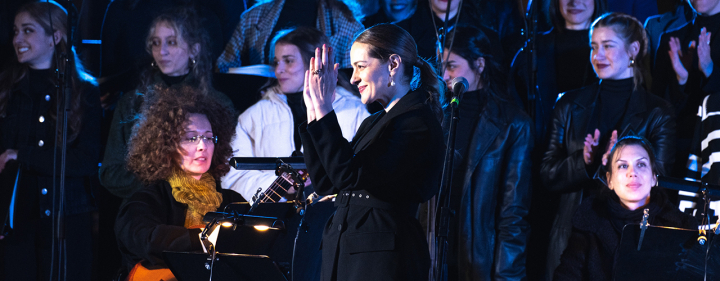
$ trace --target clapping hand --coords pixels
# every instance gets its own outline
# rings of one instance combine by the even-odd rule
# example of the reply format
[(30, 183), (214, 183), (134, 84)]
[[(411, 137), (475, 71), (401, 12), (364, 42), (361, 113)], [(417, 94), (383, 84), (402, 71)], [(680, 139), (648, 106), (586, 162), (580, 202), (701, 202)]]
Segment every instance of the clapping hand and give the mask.
[(322, 49), (316, 48), (315, 57), (310, 59), (310, 66), (308, 71), (306, 71), (303, 91), (308, 113), (308, 122), (320, 119), (333, 110), (332, 103), (335, 97), (335, 89), (337, 82), (339, 64), (334, 63), (334, 57), (332, 48), (323, 45)]
[(702, 28), (697, 41), (691, 41), (688, 47), (688, 53), (683, 54), (680, 40), (675, 37), (671, 37), (669, 43), (670, 50), (668, 52), (671, 60), (672, 66), (675, 72), (680, 85), (684, 85), (687, 81), (689, 75), (687, 70), (693, 59), (696, 52), (698, 59), (698, 67), (707, 79), (712, 73), (713, 69), (713, 62), (711, 56), (711, 48), (710, 43), (712, 32), (707, 32), (707, 28)]
[(698, 68), (702, 71), (706, 78), (710, 76), (712, 72), (713, 68), (713, 63), (710, 52), (711, 51), (710, 42), (711, 36), (711, 32), (707, 32), (707, 28), (703, 27), (701, 30), (698, 40), (697, 46), (698, 60)]
[(671, 60), (672, 66), (676, 74), (677, 80), (680, 85), (684, 85), (687, 81), (689, 74), (687, 70), (687, 66), (689, 66), (692, 60), (692, 52), (695, 48), (694, 42), (690, 44), (690, 49), (687, 54), (683, 54), (680, 41), (677, 37), (671, 37), (669, 43), (670, 50), (668, 52)]
[(599, 142), (600, 132), (597, 128), (594, 133), (594, 136), (590, 134), (587, 135), (584, 142), (583, 154), (583, 158), (586, 165), (591, 165), (593, 161), (593, 159), (594, 153), (597, 147)]
[(604, 155), (603, 153), (602, 161), (602, 165), (605, 166), (607, 164), (610, 153), (617, 142), (618, 141), (617, 130), (614, 130), (612, 133), (610, 140), (607, 147), (607, 150)]

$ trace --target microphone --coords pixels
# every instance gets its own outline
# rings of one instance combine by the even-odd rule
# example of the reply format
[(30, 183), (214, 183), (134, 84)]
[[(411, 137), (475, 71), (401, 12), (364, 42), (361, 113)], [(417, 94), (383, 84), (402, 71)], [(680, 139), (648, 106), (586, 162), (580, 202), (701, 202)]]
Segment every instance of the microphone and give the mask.
[(469, 85), (467, 79), (463, 77), (455, 77), (455, 78), (450, 81), (450, 82), (452, 93), (451, 105), (455, 106), (459, 106), (459, 101), (462, 94), (466, 92), (469, 87)]

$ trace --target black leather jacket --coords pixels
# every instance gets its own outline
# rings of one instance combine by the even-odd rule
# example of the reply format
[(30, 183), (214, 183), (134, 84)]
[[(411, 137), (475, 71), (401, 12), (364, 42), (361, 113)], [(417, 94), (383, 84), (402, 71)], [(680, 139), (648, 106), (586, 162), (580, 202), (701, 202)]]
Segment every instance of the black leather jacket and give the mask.
[[(589, 173), (583, 159), (584, 139), (588, 132), (588, 124), (592, 113), (598, 103), (599, 83), (584, 88), (567, 92), (556, 104), (553, 118), (551, 122), (549, 144), (541, 166), (541, 174), (544, 185), (549, 191), (559, 194), (560, 198), (557, 214), (552, 228), (548, 262), (557, 265), (572, 229), (571, 219), (583, 197), (583, 191), (599, 186), (593, 179), (594, 173)], [(662, 171), (669, 171), (674, 160), (676, 122), (671, 105), (663, 99), (639, 89), (631, 94), (626, 113), (620, 122), (618, 137), (632, 134), (644, 137), (650, 141), (656, 157), (656, 162)]]
[[(452, 270), (457, 270), (457, 280), (522, 280), (526, 278), (525, 264), (526, 256), (525, 251), (530, 228), (527, 218), (530, 205), (531, 185), (531, 170), (530, 153), (533, 147), (532, 123), (529, 117), (517, 107), (508, 102), (501, 102), (488, 98), (474, 128), (470, 133), (467, 154), (455, 162), (453, 190), (459, 197), (459, 207), (455, 206), (455, 226), (457, 245), (451, 254), (457, 263)], [(450, 118), (448, 108), (443, 124), (446, 134)]]

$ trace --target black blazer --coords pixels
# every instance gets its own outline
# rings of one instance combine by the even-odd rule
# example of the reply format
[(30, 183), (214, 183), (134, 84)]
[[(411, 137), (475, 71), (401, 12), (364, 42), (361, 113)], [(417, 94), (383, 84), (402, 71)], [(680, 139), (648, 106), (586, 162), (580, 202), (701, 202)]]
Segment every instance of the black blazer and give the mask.
[[(550, 135), (549, 144), (542, 163), (540, 172), (545, 187), (549, 191), (559, 195), (558, 212), (552, 228), (549, 262), (557, 262), (571, 231), (571, 219), (583, 197), (583, 192), (591, 190), (599, 185), (592, 179), (596, 171), (588, 171), (583, 159), (584, 138), (593, 128), (589, 128), (590, 116), (597, 104), (600, 84), (595, 84), (584, 88), (568, 92), (558, 101), (550, 127)], [(669, 171), (674, 160), (675, 138), (676, 123), (672, 108), (668, 102), (641, 89), (632, 93), (618, 132), (618, 138), (632, 133), (649, 140), (653, 148), (657, 163), (662, 171)]]
[(429, 106), (425, 104), (426, 94), (420, 90), (406, 94), (389, 112), (381, 111), (365, 119), (351, 143), (343, 139), (336, 115), (332, 112), (321, 119), (300, 127), (301, 135), (305, 151), (304, 155), (315, 190), (320, 194), (340, 194), (336, 200), (337, 210), (326, 226), (323, 237), (322, 280), (426, 280), (430, 263), (428, 248), (423, 232), (415, 216), (418, 204), (427, 200), (437, 192), (439, 186), (444, 147), (442, 128)]
[[(477, 123), (471, 132), (466, 154), (461, 158), (456, 158), (453, 186), (453, 198), (459, 197), (459, 207), (453, 206), (456, 213), (454, 220), (457, 224), (457, 246), (450, 248), (456, 262), (457, 277), (453, 278), (454, 272), (450, 274), (450, 280), (521, 280), (526, 278), (525, 263), (527, 239), (531, 230), (527, 218), (530, 206), (531, 185), (530, 154), (533, 147), (532, 123), (529, 117), (518, 108), (507, 102), (500, 102), (489, 97), (486, 104), (481, 108)], [(447, 110), (442, 127), (449, 128), (449, 110)]]

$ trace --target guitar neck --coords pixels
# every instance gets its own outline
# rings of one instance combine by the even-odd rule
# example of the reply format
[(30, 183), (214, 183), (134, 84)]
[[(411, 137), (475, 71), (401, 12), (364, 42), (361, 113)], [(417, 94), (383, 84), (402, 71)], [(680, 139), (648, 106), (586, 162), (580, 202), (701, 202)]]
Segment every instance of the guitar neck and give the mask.
[(290, 174), (284, 172), (279, 176), (278, 176), (274, 182), (263, 192), (258, 199), (260, 203), (266, 203), (270, 202), (274, 203), (278, 202), (287, 194), (289, 189), (293, 186), (294, 182), (292, 179)]

